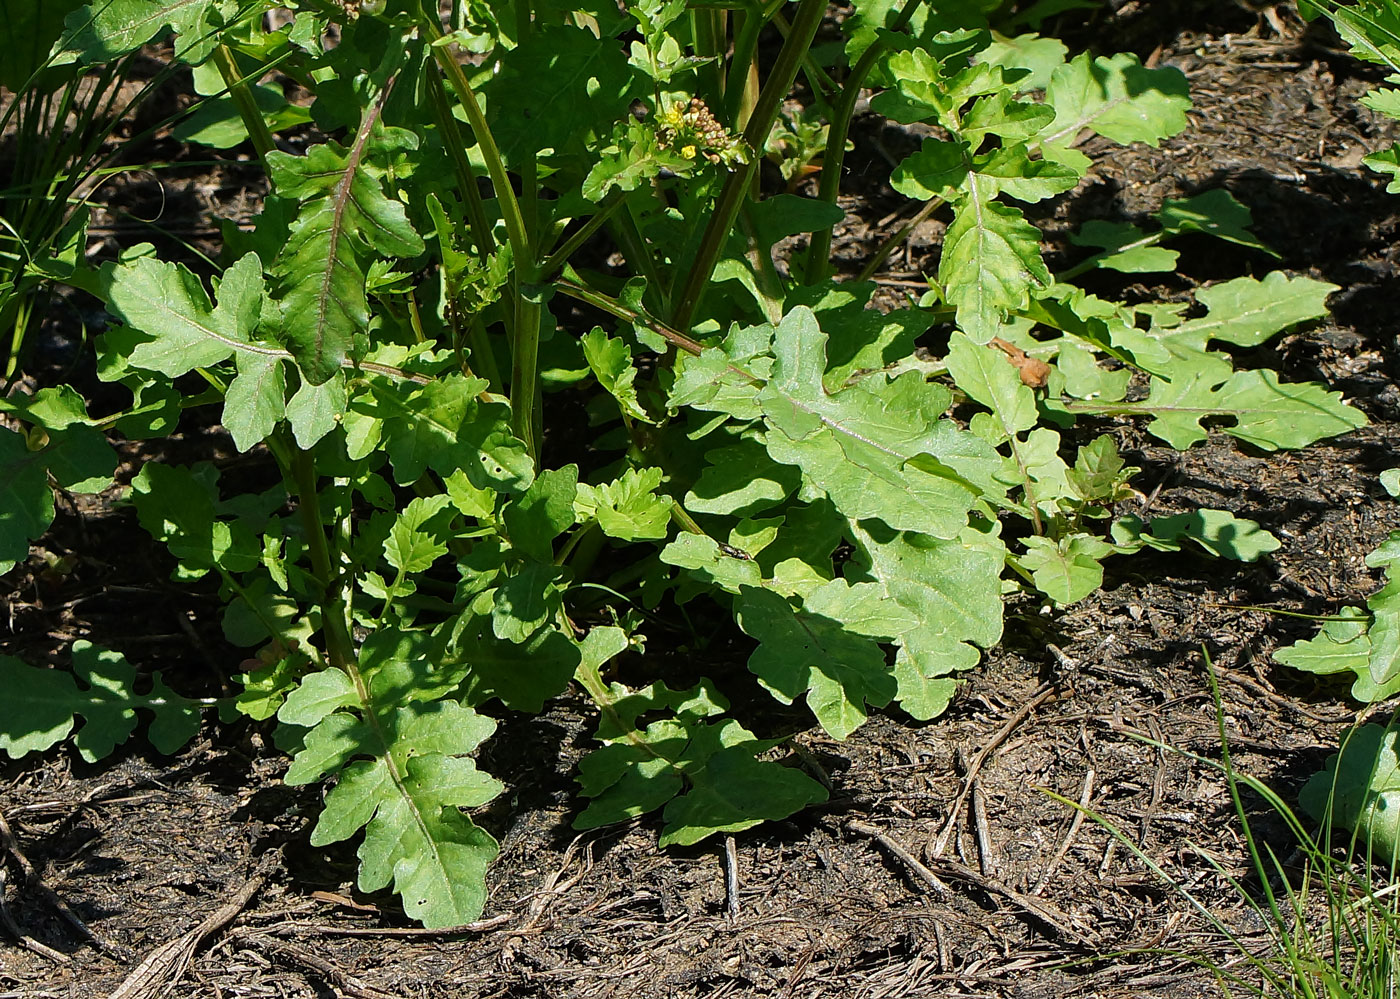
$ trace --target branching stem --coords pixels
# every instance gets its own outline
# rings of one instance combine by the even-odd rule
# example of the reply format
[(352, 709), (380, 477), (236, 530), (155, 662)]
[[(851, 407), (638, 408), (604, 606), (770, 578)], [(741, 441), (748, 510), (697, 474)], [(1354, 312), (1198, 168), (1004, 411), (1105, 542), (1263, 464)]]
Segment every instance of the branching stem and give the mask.
[[(862, 54), (848, 76), (835, 105), (829, 129), (819, 188), (818, 199), (835, 206), (840, 189), (845, 151), (855, 107), (866, 77), (884, 53), (887, 43), (877, 38)], [(812, 233), (805, 268), (806, 280), (808, 284), (819, 282), (830, 275), (830, 256), (833, 227), (827, 227)], [(894, 32), (901, 31), (909, 22), (922, 0), (909, 0), (889, 28)]]
[(826, 0), (799, 0), (799, 7), (791, 29), (745, 127), (743, 138), (750, 150), (750, 161), (729, 175), (703, 235), (692, 267), (685, 274), (685, 280), (673, 311), (671, 325), (683, 331), (688, 329), (742, 205), (749, 194), (750, 183), (757, 170), (757, 163), (777, 115), (826, 11)]

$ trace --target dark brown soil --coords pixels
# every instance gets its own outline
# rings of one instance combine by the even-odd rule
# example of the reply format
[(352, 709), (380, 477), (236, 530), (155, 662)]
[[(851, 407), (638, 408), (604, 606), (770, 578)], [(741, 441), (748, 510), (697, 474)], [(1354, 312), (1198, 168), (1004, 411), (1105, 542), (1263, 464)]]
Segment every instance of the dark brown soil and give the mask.
[[(5, 767), (0, 811), (39, 880), (29, 884), (11, 849), (3, 898), (14, 929), (0, 934), (0, 996), (108, 997), (150, 951), (199, 924), (259, 873), (267, 879), (229, 925), (197, 943), (170, 996), (624, 997), (1187, 996), (1217, 993), (1191, 957), (1230, 963), (1239, 955), (1134, 853), (1149, 857), (1235, 931), (1260, 942), (1260, 922), (1212, 866), (1249, 879), (1241, 827), (1218, 771), (1139, 737), (1218, 760), (1221, 743), (1201, 649), (1215, 660), (1236, 765), (1290, 795), (1320, 764), (1353, 711), (1344, 690), (1272, 665), (1270, 652), (1311, 632), (1309, 623), (1237, 607), (1263, 605), (1322, 614), (1362, 602), (1378, 583), (1362, 559), (1400, 520), (1375, 476), (1400, 462), (1393, 444), (1400, 411), (1395, 349), (1399, 204), (1358, 158), (1392, 139), (1388, 127), (1355, 103), (1370, 79), (1317, 29), (1305, 31), (1284, 7), (1126, 3), (1083, 30), (1188, 73), (1196, 103), (1191, 130), (1158, 148), (1089, 147), (1099, 163), (1088, 181), (1040, 219), (1053, 242), (1086, 217), (1143, 219), (1165, 199), (1223, 186), (1253, 209), (1257, 234), (1283, 256), (1279, 263), (1204, 240), (1182, 244), (1182, 272), (1152, 287), (1100, 278), (1102, 293), (1175, 297), (1202, 282), (1281, 267), (1339, 283), (1332, 322), (1286, 338), (1248, 360), (1278, 368), (1288, 380), (1325, 379), (1368, 413), (1371, 427), (1292, 455), (1253, 453), (1225, 436), (1180, 455), (1125, 423), (1110, 426), (1142, 473), (1143, 505), (1156, 515), (1210, 505), (1258, 520), (1285, 544), (1256, 565), (1150, 555), (1114, 563), (1102, 592), (1058, 615), (1012, 606), (1004, 645), (990, 653), (944, 717), (924, 725), (895, 714), (878, 716), (842, 744), (811, 730), (797, 740), (832, 781), (832, 804), (734, 838), (738, 915), (727, 910), (725, 845), (659, 852), (654, 821), (575, 835), (572, 767), (589, 745), (590, 712), (566, 696), (540, 718), (506, 717), (482, 764), (514, 790), (478, 819), (503, 840), (483, 929), (447, 937), (414, 933), (389, 899), (355, 893), (353, 848), (313, 849), (306, 842), (320, 792), (280, 784), (285, 762), (262, 725), (210, 723), (196, 744), (172, 760), (137, 751), (95, 767), (64, 750)], [(27, 576), (10, 592), (0, 652), (56, 664), (73, 638), (90, 637), (170, 674), (185, 692), (219, 694), (238, 663), (218, 634), (209, 593), (162, 583), (170, 567), (124, 511), (62, 511), (49, 550), (79, 558), (67, 577)], [(861, 121), (839, 257), (854, 269), (900, 221), (882, 154), (909, 138)], [(933, 228), (893, 256), (884, 281), (898, 291), (934, 264)], [(1045, 794), (1089, 802), (1125, 833), (1132, 851)], [(1278, 819), (1249, 801), (1255, 831), (1285, 857), (1291, 848)], [(949, 889), (941, 893), (914, 876), (889, 843), (926, 862)], [(111, 946), (104, 954), (61, 917), (59, 899)], [(14, 928), (61, 953), (65, 964), (15, 945)], [(174, 446), (207, 457), (220, 439), (195, 434)]]

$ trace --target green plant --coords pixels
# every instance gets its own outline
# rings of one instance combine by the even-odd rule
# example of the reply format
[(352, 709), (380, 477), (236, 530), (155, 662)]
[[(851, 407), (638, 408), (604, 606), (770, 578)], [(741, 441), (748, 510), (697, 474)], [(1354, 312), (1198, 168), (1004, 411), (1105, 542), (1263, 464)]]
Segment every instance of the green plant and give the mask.
[[(1342, 826), (1342, 810), (1356, 804), (1342, 781), (1312, 782), (1302, 795), (1310, 813), (1316, 805), (1320, 828), (1316, 833), (1267, 784), (1234, 768), (1229, 747), (1228, 730), (1213, 665), (1206, 654), (1222, 757), (1214, 761), (1149, 738), (1133, 736), (1146, 745), (1173, 752), (1223, 774), (1248, 854), (1247, 879), (1230, 872), (1207, 850), (1197, 850), (1264, 927), (1263, 941), (1250, 939), (1219, 914), (1218, 907), (1198, 898), (1105, 815), (1048, 790), (1042, 792), (1092, 819), (1166, 884), (1173, 888), (1233, 950), (1235, 959), (1220, 961), (1202, 952), (1173, 953), (1211, 971), (1227, 996), (1237, 989), (1256, 996), (1284, 996), (1299, 999), (1379, 999), (1395, 995), (1400, 983), (1400, 913), (1395, 892), (1372, 864), (1374, 858), (1393, 866), (1393, 854), (1375, 858), (1368, 852), (1358, 863), (1333, 854), (1330, 845), (1334, 819)], [(1243, 792), (1252, 792), (1269, 812), (1281, 819), (1290, 839), (1285, 849), (1278, 849), (1255, 834)], [(1358, 756), (1376, 757), (1359, 744), (1370, 741), (1363, 731), (1356, 739)]]
[[(1277, 651), (1273, 658), (1294, 668), (1322, 675), (1355, 673), (1350, 695), (1366, 705), (1381, 702), (1400, 692), (1400, 581), (1393, 570), (1400, 551), (1400, 532), (1392, 532), (1388, 540), (1366, 556), (1367, 566), (1385, 569), (1387, 583), (1368, 599), (1366, 611), (1351, 606), (1326, 619), (1315, 637)], [(1364, 725), (1343, 735), (1339, 753), (1329, 758), (1326, 769), (1306, 785), (1300, 800), (1304, 808), (1317, 817), (1326, 815), (1340, 827), (1351, 829), (1367, 846), (1392, 863), (1400, 840), (1400, 828), (1396, 824), (1395, 725)], [(1390, 68), (1387, 84), (1400, 83), (1400, 4), (1392, 0), (1362, 0), (1349, 6), (1322, 0), (1312, 0), (1299, 6), (1305, 17), (1327, 16), (1356, 58)], [(1400, 191), (1400, 144), (1366, 156), (1363, 161), (1376, 172), (1393, 175), (1386, 191)], [(1384, 85), (1366, 94), (1360, 103), (1372, 110), (1400, 121), (1400, 89)], [(1392, 497), (1400, 495), (1400, 470), (1392, 469), (1380, 475), (1381, 484)]]
[[(179, 580), (213, 579), (226, 600), (224, 633), (267, 663), (244, 677), (236, 708), (255, 720), (277, 717), (291, 785), (335, 780), (310, 839), (318, 846), (360, 835), (360, 888), (394, 887), (412, 917), (434, 927), (468, 922), (480, 912), (495, 840), (465, 812), (501, 791), (471, 758), (495, 727), (482, 706), (532, 712), (575, 682), (598, 707), (597, 749), (581, 763), (582, 829), (661, 810), (663, 845), (741, 830), (825, 799), (825, 787), (790, 764), (784, 734), (751, 732), (708, 677), (620, 682), (647, 642), (645, 623), (671, 608), (729, 615), (755, 644), (747, 667), (779, 702), (804, 706), (837, 739), (892, 702), (919, 720), (942, 712), (963, 672), (1001, 638), (1004, 595), (1023, 589), (1067, 605), (1098, 587), (1107, 557), (1192, 544), (1214, 555), (1253, 561), (1278, 545), (1258, 524), (1217, 510), (1142, 521), (1120, 511), (1133, 475), (1109, 436), (1066, 442), (1077, 419), (1143, 414), (1150, 432), (1182, 449), (1206, 438), (1205, 419), (1259, 448), (1298, 447), (1365, 422), (1333, 392), (1235, 366), (1213, 343), (1250, 347), (1324, 313), (1331, 284), (1273, 273), (1200, 290), (1199, 309), (1101, 300), (1049, 274), (1036, 229), (1016, 206), (1070, 190), (1093, 164), (1076, 147), (1083, 134), (1155, 143), (1185, 127), (1186, 81), (1128, 56), (1071, 58), (1057, 40), (994, 35), (988, 14), (862, 2), (849, 20), (839, 83), (810, 57), (825, 2), (798, 0), (771, 64), (755, 57), (780, 3), (723, 10), (650, 0), (625, 5), (455, 4), (449, 22), (418, 0), (340, 5), (304, 0), (288, 29), (265, 32), (253, 3), (238, 7), (238, 53), (273, 59), (315, 96), (309, 112), (326, 137), (295, 153), (274, 147), (284, 121), (256, 98), (247, 68), (221, 66), (230, 99), (189, 137), (248, 135), (272, 186), (251, 233), (229, 227), (213, 295), (192, 271), (133, 246), (91, 280), (116, 322), (98, 341), (100, 376), (133, 391), (133, 407), (100, 423), (127, 437), (162, 432), (182, 407), (215, 404), (236, 446), (276, 462), (282, 485), (255, 495), (224, 485), (213, 466), (144, 465), (130, 489), (140, 524), (175, 555)], [(884, 314), (870, 307), (874, 284), (831, 278), (825, 251), (856, 97), (867, 83), (884, 89), (871, 105), (899, 122), (931, 122), (943, 130), (894, 171), (894, 186), (949, 216), (940, 265), (923, 300)], [(1087, 226), (1080, 238), (1102, 250), (1077, 268), (1169, 269), (1174, 258), (1155, 244), (1194, 229), (1253, 246), (1247, 209), (1223, 194), (1164, 205), (1155, 234)], [(819, 197), (765, 193), (757, 182), (760, 150), (815, 163), (811, 114), (778, 124), (799, 72), (828, 116)], [(146, 34), (226, 23), (227, 3), (144, 4)], [(91, 44), (128, 32), (131, 9), (114, 4), (92, 13)], [(20, 698), (0, 725), (21, 752), (57, 740), (27, 737)], [(0, 523), (0, 541), (18, 550), (44, 518)], [(596, 240), (618, 251), (623, 266), (589, 265)], [(35, 479), (14, 502), (36, 511), (48, 489)], [(38, 402), (12, 404), (18, 418), (43, 423)], [(804, 234), (814, 249), (802, 259), (779, 249)], [(568, 415), (568, 401), (587, 409), (591, 430)], [(320, 44), (333, 19), (340, 43)]]
[[(241, 124), (226, 120), (236, 96), (250, 100), (280, 128), (308, 120), (303, 109), (291, 107), (279, 93), (247, 83), (282, 57), (275, 46), (249, 47), (249, 21), (267, 6), (248, 0), (198, 6), (154, 3), (149, 0), (106, 0), (86, 6), (81, 0), (3, 0), (0, 13), (7, 30), (5, 51), (0, 56), (0, 307), (0, 328), (9, 332), (0, 343), (0, 387), (8, 387), (24, 367), (33, 348), (31, 327), (54, 282), (89, 288), (92, 271), (86, 260), (87, 229), (94, 195), (105, 181), (122, 172), (158, 170), (163, 164), (136, 161), (146, 139), (174, 123), (173, 135), (225, 147), (248, 138)], [(135, 121), (152, 97), (170, 84), (181, 65), (193, 67), (197, 91), (205, 96), (188, 110), (140, 127)], [(180, 31), (169, 60), (153, 73), (145, 73), (142, 47), (165, 18)]]

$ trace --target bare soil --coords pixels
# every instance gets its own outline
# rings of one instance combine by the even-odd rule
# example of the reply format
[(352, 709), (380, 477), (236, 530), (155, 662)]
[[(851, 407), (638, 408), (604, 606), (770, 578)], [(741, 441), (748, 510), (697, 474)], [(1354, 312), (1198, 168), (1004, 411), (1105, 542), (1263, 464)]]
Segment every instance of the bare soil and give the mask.
[[(1235, 931), (1258, 941), (1262, 926), (1212, 865), (1248, 878), (1241, 828), (1218, 771), (1138, 737), (1218, 760), (1221, 742), (1201, 650), (1215, 660), (1235, 764), (1291, 797), (1357, 715), (1344, 689), (1273, 665), (1270, 652), (1311, 632), (1309, 623), (1242, 608), (1263, 605), (1320, 614), (1363, 603), (1378, 581), (1362, 560), (1400, 521), (1376, 474), (1400, 463), (1395, 269), (1400, 203), (1358, 159), (1393, 139), (1387, 126), (1355, 103), (1374, 78), (1281, 6), (1119, 3), (1070, 39), (1182, 68), (1193, 85), (1192, 128), (1160, 149), (1089, 146), (1098, 164), (1088, 180), (1038, 217), (1065, 264), (1077, 259), (1063, 234), (1086, 218), (1144, 219), (1166, 199), (1224, 186), (1253, 209), (1257, 234), (1282, 255), (1279, 262), (1204, 239), (1181, 243), (1181, 272), (1146, 286), (1125, 275), (1096, 278), (1099, 293), (1173, 299), (1203, 282), (1280, 268), (1337, 282), (1333, 319), (1245, 357), (1292, 380), (1324, 379), (1367, 412), (1372, 426), (1295, 454), (1260, 454), (1223, 435), (1180, 455), (1125, 422), (1104, 422), (1143, 473), (1141, 514), (1219, 507), (1258, 521), (1285, 542), (1275, 555), (1250, 566), (1179, 555), (1120, 560), (1100, 592), (1061, 614), (1012, 605), (1004, 643), (973, 673), (948, 714), (926, 725), (889, 712), (838, 744), (812, 729), (797, 740), (832, 786), (832, 803), (733, 838), (734, 897), (729, 896), (724, 843), (660, 852), (653, 820), (576, 835), (573, 766), (590, 745), (590, 712), (568, 695), (539, 717), (506, 716), (482, 763), (513, 790), (477, 818), (503, 841), (482, 926), (448, 936), (412, 930), (389, 898), (357, 894), (353, 845), (313, 850), (307, 841), (320, 790), (286, 787), (268, 726), (211, 720), (196, 743), (173, 759), (136, 749), (96, 767), (63, 750), (4, 766), (0, 811), (10, 830), (0, 908), (0, 996), (108, 997), (149, 954), (234, 901), (227, 922), (189, 945), (188, 964), (151, 978), (177, 997), (701, 997), (1189, 997), (1218, 991), (1190, 957), (1228, 964), (1238, 954), (1130, 850), (1044, 793), (1087, 802)], [(212, 594), (165, 583), (170, 563), (120, 508), (62, 509), (47, 550), (78, 560), (66, 576), (46, 572), (37, 558), (1, 598), (0, 652), (61, 665), (70, 641), (85, 637), (122, 651), (190, 694), (225, 693), (239, 656), (218, 635)], [(859, 121), (838, 258), (853, 271), (912, 211), (884, 185), (888, 161), (915, 140), (870, 118)], [(178, 192), (190, 234), (209, 236), (209, 214), (255, 203), (235, 168), (192, 174)], [(896, 295), (936, 264), (937, 222), (894, 255), (881, 281)], [(240, 461), (212, 427), (173, 442), (173, 457)], [(742, 674), (747, 649), (722, 638), (701, 652), (706, 670)], [(1278, 820), (1252, 800), (1254, 830), (1286, 857), (1290, 845)], [(99, 949), (62, 915), (65, 905), (108, 946)], [(924, 881), (897, 851), (922, 861), (944, 887)], [(18, 945), (17, 932), (57, 952), (46, 956)], [(130, 190), (134, 215), (154, 192)]]

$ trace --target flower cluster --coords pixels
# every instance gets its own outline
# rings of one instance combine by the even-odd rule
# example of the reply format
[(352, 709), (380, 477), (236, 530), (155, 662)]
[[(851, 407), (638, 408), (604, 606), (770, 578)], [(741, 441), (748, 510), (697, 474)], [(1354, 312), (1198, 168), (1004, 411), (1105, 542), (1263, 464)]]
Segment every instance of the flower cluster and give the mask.
[(695, 96), (688, 103), (678, 102), (660, 113), (657, 125), (657, 136), (660, 143), (677, 151), (688, 160), (699, 156), (714, 164), (732, 165), (747, 162), (746, 150), (742, 139), (730, 135), (701, 98)]

